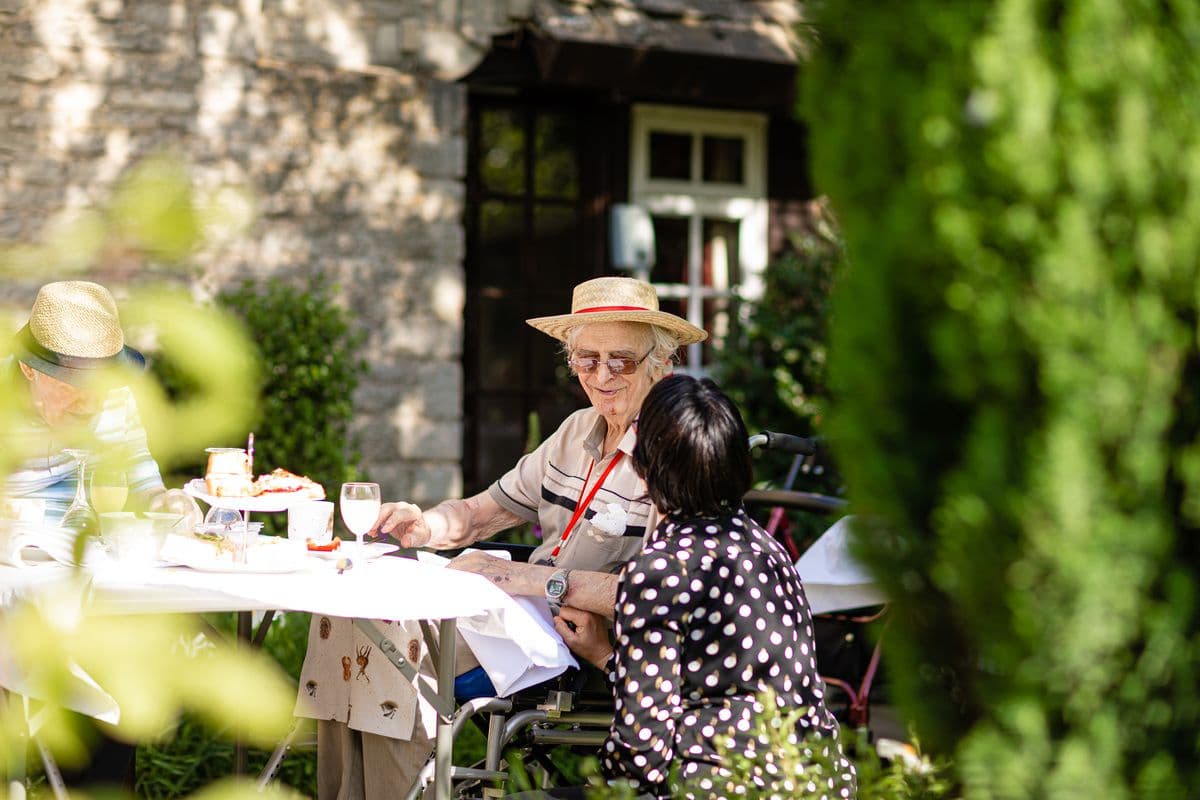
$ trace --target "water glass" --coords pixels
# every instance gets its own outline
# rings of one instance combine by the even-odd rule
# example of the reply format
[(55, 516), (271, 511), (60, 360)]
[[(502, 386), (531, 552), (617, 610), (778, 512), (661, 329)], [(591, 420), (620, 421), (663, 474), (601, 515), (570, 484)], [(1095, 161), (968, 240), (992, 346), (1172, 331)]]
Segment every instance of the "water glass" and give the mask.
[(342, 484), (339, 503), (341, 516), (347, 528), (355, 535), (357, 543), (356, 553), (361, 554), (364, 549), (363, 537), (374, 525), (378, 518), (381, 505), (380, 486), (376, 483), (355, 482)]

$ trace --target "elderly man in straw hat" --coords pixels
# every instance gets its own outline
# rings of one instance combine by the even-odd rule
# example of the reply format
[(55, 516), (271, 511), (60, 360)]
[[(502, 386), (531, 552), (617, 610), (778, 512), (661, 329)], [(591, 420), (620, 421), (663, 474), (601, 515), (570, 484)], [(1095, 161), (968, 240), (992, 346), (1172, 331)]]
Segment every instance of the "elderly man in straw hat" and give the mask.
[(151, 456), (131, 391), (127, 388), (114, 389), (101, 396), (87, 384), (102, 369), (123, 365), (141, 369), (145, 364), (142, 354), (126, 345), (114, 299), (105, 287), (84, 280), (48, 283), (38, 291), (28, 322), (16, 335), (8, 369), (11, 384), (28, 388), (18, 396), (28, 399), (25, 418), (14, 433), (30, 458), (4, 481), (6, 508), (19, 510), (21, 517), (52, 525), (60, 522), (75, 493), (77, 472), (74, 458), (62, 449), (61, 432), (75, 425), (89, 431), (108, 457), (119, 454), (133, 505), (153, 508), (180, 507), (199, 516), (197, 504), (179, 490), (166, 491), (157, 464)]
[[(65, 281), (46, 284), (38, 292), (27, 324), (15, 335), (12, 354), (0, 368), (5, 371), (23, 414), (10, 434), (16, 447), (28, 457), (4, 481), (4, 510), (24, 520), (53, 526), (60, 523), (76, 492), (77, 470), (75, 459), (63, 449), (63, 433), (74, 426), (87, 431), (109, 459), (117, 457), (127, 479), (130, 503), (140, 507), (184, 509), (200, 518), (199, 506), (179, 490), (166, 491), (157, 465), (150, 454), (132, 393), (128, 388), (113, 389), (101, 396), (87, 384), (101, 370), (121, 365), (142, 369), (144, 356), (126, 345), (115, 301), (107, 289), (93, 282)], [(95, 723), (102, 737), (86, 769), (66, 775), (68, 782), (80, 781), (90, 784), (121, 784), (132, 790), (134, 746), (110, 737), (106, 725)]]
[[(467, 499), (448, 499), (425, 511), (408, 502), (386, 503), (382, 508), (372, 533), (393, 535), (406, 547), (460, 548), (526, 522), (539, 523), (544, 539), (527, 564), (514, 563), (478, 553), (458, 557), (450, 566), (482, 574), (513, 595), (546, 596), (553, 610), (565, 604), (613, 618), (618, 570), (640, 550), (643, 536), (657, 525), (657, 513), (631, 463), (639, 408), (651, 387), (670, 372), (678, 347), (706, 339), (706, 332), (660, 309), (652, 285), (622, 276), (585, 281), (574, 289), (571, 313), (528, 320), (530, 325), (562, 342), (567, 362), (591, 403), (572, 415), (536, 449), (482, 493)], [(385, 796), (408, 787), (432, 749), (429, 738), (433, 714), (416, 712), (418, 701), (409, 684), (389, 686), (389, 701), (373, 706), (353, 705), (353, 711), (322, 700), (321, 688), (340, 683), (335, 654), (318, 655), (330, 640), (331, 621), (316, 621), (301, 685), (315, 688), (305, 700), (314, 703), (319, 724), (318, 788), (321, 800)], [(376, 698), (386, 681), (401, 684), (390, 663), (366, 666)], [(465, 645), (458, 674), (477, 666)]]

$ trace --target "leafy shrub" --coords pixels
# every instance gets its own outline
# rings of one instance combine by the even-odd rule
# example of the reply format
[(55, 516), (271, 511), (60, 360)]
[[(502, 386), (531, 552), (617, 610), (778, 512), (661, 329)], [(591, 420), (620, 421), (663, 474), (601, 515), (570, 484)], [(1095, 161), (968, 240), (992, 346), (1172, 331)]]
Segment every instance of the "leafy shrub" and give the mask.
[(1200, 106), (1200, 18), (1193, 4), (1088, 0), (902, 4), (862, 11), (852, 0), (828, 0), (818, 6), (822, 44), (804, 82), (817, 185), (832, 197), (851, 262), (836, 291), (829, 363), (837, 398), (830, 429), (857, 508), (882, 520), (864, 543), (863, 555), (893, 599), (887, 648), (894, 688), (928, 745), (955, 750), (966, 794), (979, 797), (1194, 797), (1200, 782), (1195, 733), (1200, 724), (1197, 572), (1200, 565), (1200, 359), (1197, 282)]
[[(751, 433), (766, 430), (809, 436), (819, 435), (830, 400), (826, 377), (828, 309), (834, 278), (844, 259), (843, 248), (831, 215), (822, 203), (814, 203), (811, 227), (792, 233), (788, 252), (767, 266), (763, 297), (750, 307), (746, 324), (738, 327), (718, 354), (713, 375), (741, 411)], [(794, 488), (840, 495), (841, 481), (825, 447), (821, 449), (814, 472), (799, 476)], [(782, 487), (793, 456), (771, 451), (755, 451), (755, 477), (757, 486)], [(790, 514), (793, 535), (801, 545), (823, 531), (832, 522), (827, 517), (801, 513)], [(751, 509), (756, 515), (765, 516), (766, 509)]]
[(750, 307), (747, 324), (739, 326), (718, 352), (714, 375), (741, 410), (748, 427), (805, 435), (814, 434), (820, 427), (828, 402), (826, 374), (828, 305), (835, 274), (843, 262), (843, 247), (827, 212), (821, 210), (811, 230), (795, 232), (790, 238), (790, 248), (766, 268), (763, 297)]
[[(833, 760), (804, 754), (806, 748), (818, 749), (811, 741), (788, 742), (789, 735), (798, 729), (798, 722), (804, 713), (802, 709), (780, 710), (773, 693), (768, 692), (758, 697), (765, 710), (755, 718), (754, 734), (764, 743), (753, 760), (717, 741), (717, 747), (722, 763), (727, 764), (732, 774), (732, 785), (745, 788), (739, 796), (752, 800), (763, 798), (811, 798), (829, 795), (827, 783), (834, 767)], [(881, 761), (873, 748), (864, 741), (857, 741), (853, 733), (843, 727), (842, 742), (855, 765), (858, 800), (950, 800), (957, 797), (947, 760), (927, 758), (916, 748), (909, 762), (899, 758), (889, 762)], [(608, 785), (594, 757), (581, 765), (579, 777), (588, 779), (589, 788), (585, 793), (589, 800), (633, 800), (636, 794), (632, 788), (619, 782)], [(704, 790), (698, 781), (686, 782), (679, 777), (680, 766), (676, 763), (668, 780), (675, 796), (711, 796), (715, 790)], [(518, 759), (511, 766), (515, 779), (510, 789), (523, 791), (532, 788), (534, 782)], [(768, 785), (761, 788), (754, 786), (751, 777), (756, 772), (768, 778)], [(804, 782), (797, 784), (794, 776), (805, 775)]]

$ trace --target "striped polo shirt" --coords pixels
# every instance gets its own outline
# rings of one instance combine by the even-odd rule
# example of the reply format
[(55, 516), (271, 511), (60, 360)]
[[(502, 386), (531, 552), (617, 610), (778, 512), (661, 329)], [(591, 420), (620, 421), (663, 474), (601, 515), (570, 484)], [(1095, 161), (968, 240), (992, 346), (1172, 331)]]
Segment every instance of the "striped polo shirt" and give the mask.
[[(531, 556), (530, 563), (552, 563), (561, 567), (614, 573), (640, 551), (643, 537), (658, 524), (659, 516), (647, 494), (646, 487), (633, 468), (632, 454), (637, 435), (632, 427), (625, 434), (614, 453), (605, 458), (601, 452), (608, 423), (591, 407), (575, 412), (534, 451), (521, 458), (515, 467), (488, 488), (489, 495), (502, 507), (526, 521), (540, 524), (543, 541)], [(555, 559), (551, 556), (582, 497), (589, 493), (619, 452), (621, 461), (612, 469)]]
[[(26, 456), (3, 481), (2, 497), (7, 501), (31, 501), (42, 507), (42, 523), (53, 526), (60, 521), (76, 493), (77, 473), (74, 459), (62, 450), (63, 444), (41, 418), (15, 424), (5, 435), (9, 447)], [(144, 505), (147, 497), (165, 488), (158, 467), (149, 452), (146, 434), (140, 420), (132, 391), (125, 387), (109, 391), (100, 409), (89, 425), (97, 445), (105, 451), (94, 456), (101, 458), (120, 452), (126, 473), (131, 506)], [(27, 391), (23, 386), (10, 383), (15, 391)], [(0, 374), (6, 374), (9, 365), (2, 365)]]

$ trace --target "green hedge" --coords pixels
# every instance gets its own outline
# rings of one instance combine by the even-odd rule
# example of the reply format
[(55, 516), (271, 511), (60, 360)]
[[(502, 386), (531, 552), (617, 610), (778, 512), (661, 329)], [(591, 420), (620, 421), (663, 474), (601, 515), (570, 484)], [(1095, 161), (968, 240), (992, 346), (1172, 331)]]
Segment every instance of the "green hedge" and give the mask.
[(927, 743), (956, 753), (968, 797), (1195, 797), (1200, 785), (1196, 571), (1200, 563), (1200, 366), (1197, 255), (1200, 250), (1200, 7), (1193, 3), (1140, 0), (1006, 0), (888, 4), (865, 11), (854, 0), (828, 0), (818, 6), (821, 49), (806, 71), (803, 93), (818, 188), (829, 194), (843, 227), (851, 263), (835, 294), (830, 363), (837, 399), (831, 421), (841, 466), (859, 511), (879, 519), (862, 552), (894, 599), (886, 646), (892, 680)]

